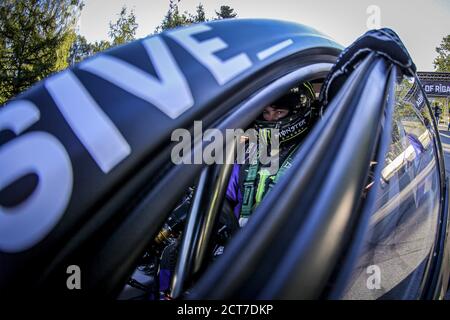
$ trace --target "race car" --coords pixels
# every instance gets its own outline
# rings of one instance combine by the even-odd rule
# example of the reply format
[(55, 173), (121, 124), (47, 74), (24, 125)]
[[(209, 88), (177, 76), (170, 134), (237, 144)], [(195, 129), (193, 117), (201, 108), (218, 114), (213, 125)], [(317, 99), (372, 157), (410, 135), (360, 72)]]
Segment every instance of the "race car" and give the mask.
[[(411, 58), (398, 36), (390, 29), (370, 30), (346, 48), (313, 28), (291, 22), (260, 19), (233, 19), (197, 24), (167, 31), (108, 50), (39, 82), (0, 108), (0, 294), (12, 298), (30, 294), (42, 297), (144, 299), (434, 299), (444, 297), (449, 281), (448, 184), (436, 121)], [(206, 138), (206, 130), (248, 128), (268, 104), (302, 83), (311, 84), (316, 120), (294, 156), (288, 174), (275, 185), (252, 214), (246, 225), (234, 232), (222, 232), (227, 224), (221, 213), (233, 164), (194, 161), (212, 141)], [(179, 140), (172, 139), (175, 129), (191, 133), (184, 161), (174, 162), (171, 155)], [(165, 292), (161, 292), (164, 265), (171, 268)], [(202, 130), (195, 130), (196, 121), (201, 121)]]

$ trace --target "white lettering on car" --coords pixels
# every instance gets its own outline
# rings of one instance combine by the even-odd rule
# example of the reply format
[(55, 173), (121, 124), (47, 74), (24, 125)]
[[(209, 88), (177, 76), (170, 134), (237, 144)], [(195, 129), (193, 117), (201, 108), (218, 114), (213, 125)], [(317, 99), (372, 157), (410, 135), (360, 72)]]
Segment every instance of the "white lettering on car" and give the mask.
[(211, 30), (211, 27), (204, 25), (198, 25), (169, 32), (167, 34), (183, 47), (212, 73), (219, 85), (223, 85), (238, 75), (252, 66), (252, 62), (245, 53), (239, 54), (224, 61), (221, 60), (213, 54), (228, 47), (228, 46), (223, 40), (217, 37), (202, 41), (199, 41), (192, 36)]
[(292, 39), (288, 39), (284, 41), (283, 41), (272, 46), (257, 53), (257, 56), (259, 60), (264, 60), (275, 54), (294, 43)]
[[(25, 250), (33, 246), (44, 238), (59, 221), (67, 206), (71, 196), (73, 181), (72, 165), (69, 157), (63, 145), (51, 134), (39, 131), (24, 134), (1, 146), (0, 151), (0, 167), (2, 171), (0, 178), (0, 190), (6, 188), (25, 175), (32, 173), (38, 175), (38, 184), (32, 193), (22, 202), (12, 207), (0, 206), (0, 250), (6, 252), (17, 252)], [(0, 130), (12, 130), (17, 136), (40, 119), (39, 110), (31, 101), (19, 100), (10, 103), (0, 110)]]
[(160, 37), (154, 37), (143, 40), (142, 43), (151, 60), (160, 80), (157, 79), (150, 74), (124, 61), (114, 57), (106, 55), (101, 55), (80, 64), (80, 68), (96, 75), (114, 84), (140, 98), (151, 103), (171, 118), (174, 119), (178, 117), (187, 110), (193, 106), (194, 102), (189, 86), (183, 74), (176, 63), (171, 53)]
[[(65, 148), (55, 136), (43, 131), (35, 131), (20, 135), (24, 131), (40, 119), (39, 109), (30, 101), (17, 99), (0, 110), (0, 130), (11, 130), (18, 136), (0, 147), (0, 190), (3, 190), (27, 174), (36, 174), (38, 178), (37, 186), (27, 198), (15, 206), (0, 206), (0, 250), (6, 252), (19, 252), (30, 248), (43, 240), (60, 220), (70, 202), (73, 186), (73, 173), (71, 160)], [(174, 120), (195, 104), (188, 82), (161, 37), (156, 36), (141, 41), (157, 74), (158, 79), (141, 69), (122, 60), (105, 54), (88, 60), (80, 64), (80, 69), (91, 73), (152, 104)], [(102, 171), (107, 174), (131, 153), (131, 147), (111, 120), (72, 71), (66, 70), (45, 80), (44, 85), (59, 110), (78, 139)], [(219, 85), (223, 85), (253, 65), (246, 54), (242, 53), (223, 61), (213, 54), (229, 46), (221, 39), (216, 37), (203, 41), (198, 41), (191, 36), (211, 30), (207, 25), (199, 25), (190, 28), (173, 31), (168, 34), (206, 67), (216, 79)]]
[(102, 110), (73, 73), (68, 70), (54, 76), (50, 78), (45, 82), (45, 86), (55, 102), (57, 106), (76, 135), (104, 173), (107, 173), (130, 154), (131, 150), (130, 146), (113, 123)]

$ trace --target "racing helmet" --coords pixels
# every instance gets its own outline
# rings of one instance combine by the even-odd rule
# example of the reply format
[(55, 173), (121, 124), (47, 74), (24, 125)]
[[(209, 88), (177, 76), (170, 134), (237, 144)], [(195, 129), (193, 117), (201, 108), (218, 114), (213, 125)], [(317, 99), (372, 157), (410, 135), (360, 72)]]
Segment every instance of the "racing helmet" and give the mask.
[(313, 122), (313, 106), (316, 99), (312, 85), (308, 82), (305, 82), (300, 85), (291, 89), (288, 93), (268, 105), (276, 108), (289, 110), (288, 115), (281, 119), (274, 121), (267, 121), (261, 116), (254, 122), (254, 126), (260, 135), (265, 135), (267, 129), (279, 129), (279, 143), (281, 144), (287, 141), (292, 141), (304, 136), (312, 126)]

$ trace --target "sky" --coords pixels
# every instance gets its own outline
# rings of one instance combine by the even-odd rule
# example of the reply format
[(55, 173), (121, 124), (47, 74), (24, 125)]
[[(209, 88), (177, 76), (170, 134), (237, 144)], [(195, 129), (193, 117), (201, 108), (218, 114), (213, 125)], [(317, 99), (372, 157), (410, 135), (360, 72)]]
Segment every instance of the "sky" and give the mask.
[[(378, 23), (380, 27), (389, 27), (398, 33), (411, 55), (416, 64), (419, 71), (434, 71), (433, 61), (437, 54), (434, 49), (441, 43), (443, 37), (450, 33), (450, 0), (295, 0), (180, 0), (179, 5), (180, 11), (187, 11), (194, 14), (197, 4), (202, 3), (205, 9), (207, 18), (215, 16), (214, 10), (219, 10), (221, 5), (227, 5), (233, 8), (240, 18), (267, 18), (291, 21), (308, 25), (328, 35), (344, 46), (348, 46), (357, 38)], [(90, 42), (108, 39), (109, 22), (116, 20), (122, 6), (126, 5), (130, 9), (134, 9), (138, 26), (136, 37), (141, 38), (153, 33), (155, 29), (161, 22), (168, 9), (169, 0), (84, 0), (85, 4), (81, 14), (78, 30)]]

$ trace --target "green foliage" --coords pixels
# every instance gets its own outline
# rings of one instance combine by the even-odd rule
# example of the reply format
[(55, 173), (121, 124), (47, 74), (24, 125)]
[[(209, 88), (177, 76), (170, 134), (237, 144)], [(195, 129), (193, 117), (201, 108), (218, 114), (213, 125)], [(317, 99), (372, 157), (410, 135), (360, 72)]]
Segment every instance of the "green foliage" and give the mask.
[(179, 12), (178, 4), (173, 0), (169, 0), (169, 9), (160, 25), (156, 28), (155, 33), (161, 32), (165, 30), (172, 29), (178, 27), (187, 25), (192, 23), (188, 13), (187, 12), (183, 13)]
[(80, 35), (76, 35), (75, 41), (73, 43), (70, 49), (70, 51), (68, 61), (69, 64), (72, 65), (81, 61), (85, 58), (89, 56), (93, 53), (93, 45), (87, 42), (86, 38)]
[(166, 30), (188, 25), (193, 23), (197, 23), (204, 22), (210, 20), (214, 20), (232, 18), (236, 17), (237, 15), (231, 7), (227, 6), (221, 6), (219, 12), (216, 11), (216, 18), (207, 19), (204, 8), (201, 3), (197, 6), (195, 14), (191, 14), (185, 11), (184, 13), (180, 13), (179, 9), (178, 4), (181, 0), (169, 0), (169, 9), (162, 21), (160, 25), (156, 28), (155, 33), (159, 33)]
[(105, 40), (97, 41), (93, 43), (89, 43), (84, 36), (76, 35), (75, 41), (72, 44), (68, 61), (70, 65), (73, 65), (80, 62), (84, 59), (92, 55), (105, 50), (111, 47), (111, 43)]
[(192, 23), (199, 23), (208, 21), (206, 17), (206, 16), (203, 5), (200, 2), (196, 9), (196, 13), (195, 15), (191, 15), (190, 19)]
[[(130, 11), (124, 6), (121, 10), (116, 21), (109, 23), (109, 36), (111, 41), (104, 40), (89, 44), (85, 37), (76, 34), (75, 27), (83, 6), (83, 0), (0, 0), (0, 105), (38, 81), (53, 73), (64, 69), (94, 54), (105, 50), (115, 45), (119, 45), (135, 39), (136, 30), (138, 26), (134, 11)], [(169, 10), (156, 30), (158, 32), (193, 23), (200, 23), (210, 20), (232, 18), (236, 17), (234, 10), (228, 6), (221, 6), (215, 18), (208, 19), (205, 13), (204, 6), (199, 3), (194, 14), (186, 12), (181, 13), (178, 6), (179, 0), (169, 0)]]
[(434, 66), (437, 72), (450, 72), (450, 34), (443, 38), (441, 43), (439, 47), (436, 48), (436, 51), (438, 54), (434, 61)]
[(118, 19), (114, 23), (110, 21), (108, 34), (111, 40), (112, 41), (103, 40), (92, 43), (87, 42), (86, 38), (80, 35), (77, 35), (75, 40), (72, 45), (70, 51), (70, 55), (68, 60), (71, 65), (75, 64), (92, 55), (105, 50), (113, 46), (122, 44), (134, 40), (137, 28), (138, 28), (134, 11), (132, 9), (128, 14), (128, 10), (124, 5), (118, 15)]
[(111, 38), (111, 42), (106, 40), (97, 41), (93, 43), (89, 43), (86, 38), (80, 35), (76, 35), (76, 38), (70, 49), (70, 55), (68, 60), (71, 65), (75, 64), (92, 55), (105, 50), (115, 45), (119, 45), (134, 40), (136, 31), (138, 26), (134, 11), (132, 10), (128, 13), (127, 9), (124, 5), (118, 15), (118, 19), (114, 23), (110, 21), (108, 34)]
[(1, 0), (0, 6), (0, 104), (13, 97), (33, 84), (52, 73), (68, 67), (68, 58), (71, 46), (76, 37), (74, 30), (81, 9), (83, 5), (82, 0)]
[(112, 45), (119, 45), (131, 41), (135, 39), (136, 30), (138, 26), (135, 15), (134, 11), (132, 10), (128, 14), (126, 6), (122, 7), (122, 8), (117, 21), (114, 23), (110, 22), (109, 27), (110, 29), (108, 33), (112, 41)]
[(102, 41), (97, 41), (93, 44), (91, 45), (92, 47), (92, 54), (94, 54), (105, 50), (111, 47), (111, 43), (105, 40), (100, 40)]
[(220, 11), (218, 12), (216, 11), (217, 20), (218, 19), (223, 19), (234, 18), (238, 15), (235, 13), (234, 14), (234, 9), (226, 5), (224, 5), (220, 7)]
[(114, 23), (110, 21), (108, 34), (112, 42), (105, 40), (97, 41), (93, 43), (88, 43), (86, 39), (81, 35), (77, 35), (75, 40), (71, 48), (69, 59), (69, 63), (72, 64), (80, 62), (85, 58), (114, 46), (126, 43), (135, 39), (136, 31), (138, 27), (134, 11), (132, 9), (129, 13), (128, 10), (124, 5), (118, 15), (118, 19)]

